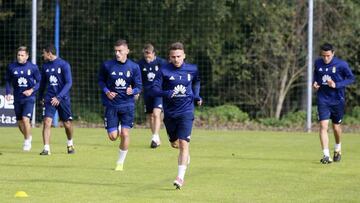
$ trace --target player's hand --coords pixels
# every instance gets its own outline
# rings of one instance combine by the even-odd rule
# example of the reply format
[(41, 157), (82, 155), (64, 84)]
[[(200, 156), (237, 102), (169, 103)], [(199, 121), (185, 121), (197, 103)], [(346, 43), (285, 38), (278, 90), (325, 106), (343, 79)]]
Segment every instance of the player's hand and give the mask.
[(320, 88), (320, 84), (319, 86), (318, 83), (315, 81), (313, 84), (314, 89), (318, 90)]
[(23, 93), (24, 95), (28, 97), (29, 96), (31, 96), (34, 90), (31, 88), (32, 89), (25, 90)]
[(198, 100), (197, 103), (198, 106), (201, 106), (203, 102), (203, 100)]
[(336, 83), (331, 79), (327, 80), (327, 83), (329, 87), (334, 88), (336, 87)]
[(7, 94), (9, 95), (5, 95), (5, 99), (8, 101), (14, 100), (13, 99), (13, 95)]
[(53, 106), (57, 106), (61, 103), (60, 102), (57, 97), (53, 97), (51, 100), (52, 107)]
[(115, 92), (108, 91), (107, 93), (106, 91), (106, 96), (111, 100), (113, 100), (117, 95), (117, 93)]
[(134, 95), (134, 97), (135, 101), (139, 100), (140, 95), (138, 94)]
[(133, 90), (131, 84), (126, 90), (126, 94), (128, 95), (132, 95), (133, 94)]

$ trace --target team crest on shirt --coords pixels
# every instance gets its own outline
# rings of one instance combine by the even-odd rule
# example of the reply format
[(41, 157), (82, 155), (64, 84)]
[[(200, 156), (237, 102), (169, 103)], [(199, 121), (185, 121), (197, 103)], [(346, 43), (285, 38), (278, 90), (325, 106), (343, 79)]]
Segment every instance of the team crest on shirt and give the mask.
[(59, 66), (57, 71), (59, 75), (60, 73), (61, 75), (61, 68)]
[(158, 65), (155, 66), (155, 71), (158, 71), (159, 69)]
[(27, 87), (28, 86), (27, 83), (27, 79), (23, 77), (18, 78), (18, 79), (17, 83), (18, 81), (18, 86), (21, 87)]
[(27, 75), (31, 76), (29, 75), (31, 75), (31, 70), (29, 68), (27, 71)]
[(332, 68), (332, 73), (336, 73), (336, 67), (334, 65)]
[(191, 81), (191, 75), (189, 74), (187, 74), (187, 77), (188, 81)]
[(131, 75), (130, 71), (128, 70), (126, 73), (126, 77), (130, 77)]

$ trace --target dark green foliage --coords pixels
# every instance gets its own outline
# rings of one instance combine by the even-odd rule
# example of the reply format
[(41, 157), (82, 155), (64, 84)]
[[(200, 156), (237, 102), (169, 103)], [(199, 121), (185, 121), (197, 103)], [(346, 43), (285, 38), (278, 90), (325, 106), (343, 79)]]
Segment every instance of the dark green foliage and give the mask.
[(244, 123), (250, 120), (248, 114), (240, 110), (237, 106), (231, 105), (221, 105), (223, 106), (212, 107), (214, 108), (206, 107), (199, 109), (201, 110), (196, 110), (195, 114), (199, 119), (207, 122), (212, 125), (215, 124), (219, 125), (228, 123), (229, 122), (235, 122)]

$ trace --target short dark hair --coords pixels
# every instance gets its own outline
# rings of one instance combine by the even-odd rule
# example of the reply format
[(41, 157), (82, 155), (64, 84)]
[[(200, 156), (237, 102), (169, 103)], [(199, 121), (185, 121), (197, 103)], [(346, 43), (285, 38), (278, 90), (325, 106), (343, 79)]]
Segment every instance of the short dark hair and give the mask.
[(51, 54), (56, 55), (56, 49), (54, 45), (52, 44), (50, 44), (44, 48), (43, 51), (47, 52), (48, 53), (53, 53)]
[(154, 47), (151, 43), (148, 43), (144, 45), (143, 52), (150, 51), (151, 52), (155, 52), (155, 48)]
[(184, 49), (184, 45), (180, 42), (174, 42), (176, 43), (172, 43), (169, 48), (169, 51), (176, 50), (181, 50), (186, 51)]
[(320, 48), (321, 51), (332, 51), (333, 53), (334, 49), (334, 48), (332, 44), (328, 43), (325, 43), (321, 45)]
[(122, 39), (117, 40), (114, 44), (114, 48), (116, 46), (128, 46), (127, 41)]
[(27, 55), (28, 54), (29, 54), (28, 48), (25, 46), (20, 46), (19, 48), (18, 46), (17, 53), (20, 51), (25, 51)]

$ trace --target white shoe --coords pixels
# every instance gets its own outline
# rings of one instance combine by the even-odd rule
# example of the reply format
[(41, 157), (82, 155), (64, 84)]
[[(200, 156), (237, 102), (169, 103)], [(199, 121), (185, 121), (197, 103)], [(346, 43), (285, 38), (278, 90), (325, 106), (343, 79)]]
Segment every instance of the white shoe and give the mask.
[(31, 143), (32, 142), (27, 142), (25, 141), (23, 145), (23, 151), (30, 151), (32, 146)]

